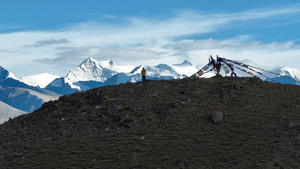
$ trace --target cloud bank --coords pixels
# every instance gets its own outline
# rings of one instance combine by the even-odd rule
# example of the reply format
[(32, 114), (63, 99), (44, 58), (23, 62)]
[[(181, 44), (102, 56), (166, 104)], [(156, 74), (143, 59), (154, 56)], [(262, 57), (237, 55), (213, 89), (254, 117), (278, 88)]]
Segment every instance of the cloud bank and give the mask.
[[(204, 14), (198, 11), (192, 11), (186, 10), (178, 12), (171, 16), (160, 19), (132, 17), (119, 18), (109, 15), (106, 19), (113, 18), (112, 22), (86, 22), (73, 25), (55, 30), (47, 31), (25, 31), (5, 33), (0, 34), (0, 43), (1, 45), (0, 56), (3, 61), (1, 66), (5, 67), (14, 73), (18, 76), (29, 75), (46, 72), (56, 74), (63, 76), (67, 74), (69, 70), (74, 69), (79, 63), (90, 56), (98, 60), (114, 60), (117, 64), (146, 65), (155, 65), (161, 63), (168, 63), (170, 64), (179, 63), (186, 59), (191, 61), (195, 65), (202, 65), (206, 63), (209, 55), (217, 55), (239, 60), (248, 59), (259, 63), (267, 67), (278, 66), (288, 66), (300, 69), (300, 66), (294, 61), (299, 61), (298, 56), (300, 53), (299, 45), (296, 38), (284, 41), (272, 41), (267, 43), (260, 39), (261, 34), (254, 31), (267, 27), (271, 27), (275, 29), (279, 26), (285, 24), (297, 23), (296, 19), (300, 14), (300, 8), (293, 8), (271, 9), (246, 11), (238, 13), (226, 13)], [(223, 35), (224, 30), (231, 33), (229, 38)], [(242, 34), (239, 33), (240, 28), (244, 30)], [(267, 24), (260, 25), (263, 22)]]
[(70, 43), (70, 41), (66, 39), (54, 40), (56, 39), (52, 39), (50, 40), (43, 40), (37, 41), (32, 45), (24, 45), (24, 47), (38, 47), (49, 46), (53, 45), (66, 44)]

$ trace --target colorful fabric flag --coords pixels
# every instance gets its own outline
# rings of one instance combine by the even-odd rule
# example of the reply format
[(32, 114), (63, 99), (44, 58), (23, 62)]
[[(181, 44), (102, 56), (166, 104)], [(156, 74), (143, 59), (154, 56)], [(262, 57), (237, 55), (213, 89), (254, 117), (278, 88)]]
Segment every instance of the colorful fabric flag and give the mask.
[(224, 65), (222, 66), (225, 72), (225, 75), (230, 74), (230, 69), (228, 68), (229, 67)]
[(243, 64), (242, 65), (243, 67), (248, 68), (249, 68), (249, 65)]
[(213, 65), (214, 68), (216, 66), (216, 62), (210, 54), (211, 61)]
[(207, 65), (203, 67), (202, 70), (205, 71), (209, 70), (211, 68), (209, 67), (211, 66)]
[(204, 74), (204, 72), (201, 68), (197, 73), (198, 76), (200, 76)]

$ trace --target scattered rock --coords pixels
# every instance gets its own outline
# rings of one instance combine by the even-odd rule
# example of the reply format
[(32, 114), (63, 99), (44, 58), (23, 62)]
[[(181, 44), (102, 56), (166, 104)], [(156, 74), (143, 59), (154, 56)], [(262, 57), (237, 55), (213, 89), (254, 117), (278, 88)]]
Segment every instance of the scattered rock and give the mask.
[(292, 122), (290, 122), (288, 126), (290, 129), (295, 127), (296, 125), (296, 123)]
[(288, 129), (293, 129), (300, 130), (300, 123), (290, 122), (288, 126), (290, 128)]
[(211, 119), (212, 124), (216, 124), (217, 125), (222, 123), (223, 121), (224, 114), (221, 112), (212, 112), (209, 117), (210, 121)]

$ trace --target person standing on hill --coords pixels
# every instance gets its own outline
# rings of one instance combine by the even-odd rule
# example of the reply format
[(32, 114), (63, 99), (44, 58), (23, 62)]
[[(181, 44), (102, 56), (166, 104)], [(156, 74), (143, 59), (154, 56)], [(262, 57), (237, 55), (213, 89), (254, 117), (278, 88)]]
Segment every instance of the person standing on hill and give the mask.
[(220, 76), (220, 72), (222, 59), (218, 57), (218, 54), (217, 56), (217, 60), (215, 65), (217, 73), (216, 76)]
[(141, 72), (142, 76), (142, 81), (145, 82), (146, 80), (146, 71), (144, 67), (143, 67)]

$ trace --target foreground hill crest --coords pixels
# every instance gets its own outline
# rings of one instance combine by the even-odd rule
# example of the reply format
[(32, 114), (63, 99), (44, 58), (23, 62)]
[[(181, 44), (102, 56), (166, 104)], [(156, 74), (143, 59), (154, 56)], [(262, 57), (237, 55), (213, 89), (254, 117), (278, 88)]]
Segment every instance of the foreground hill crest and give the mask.
[[(129, 83), (102, 87), (61, 97), (56, 101), (47, 102), (41, 108), (30, 114), (21, 116), (11, 120), (0, 126), (0, 162), (4, 168), (71, 168), (75, 166), (79, 168), (252, 168), (299, 168), (300, 153), (299, 141), (300, 127), (299, 104), (300, 86), (284, 85), (264, 82), (257, 78), (212, 78), (210, 79), (193, 79), (149, 81), (145, 83)], [(216, 111), (221, 112), (225, 115), (222, 123), (218, 125), (212, 124), (208, 118), (210, 113)]]

